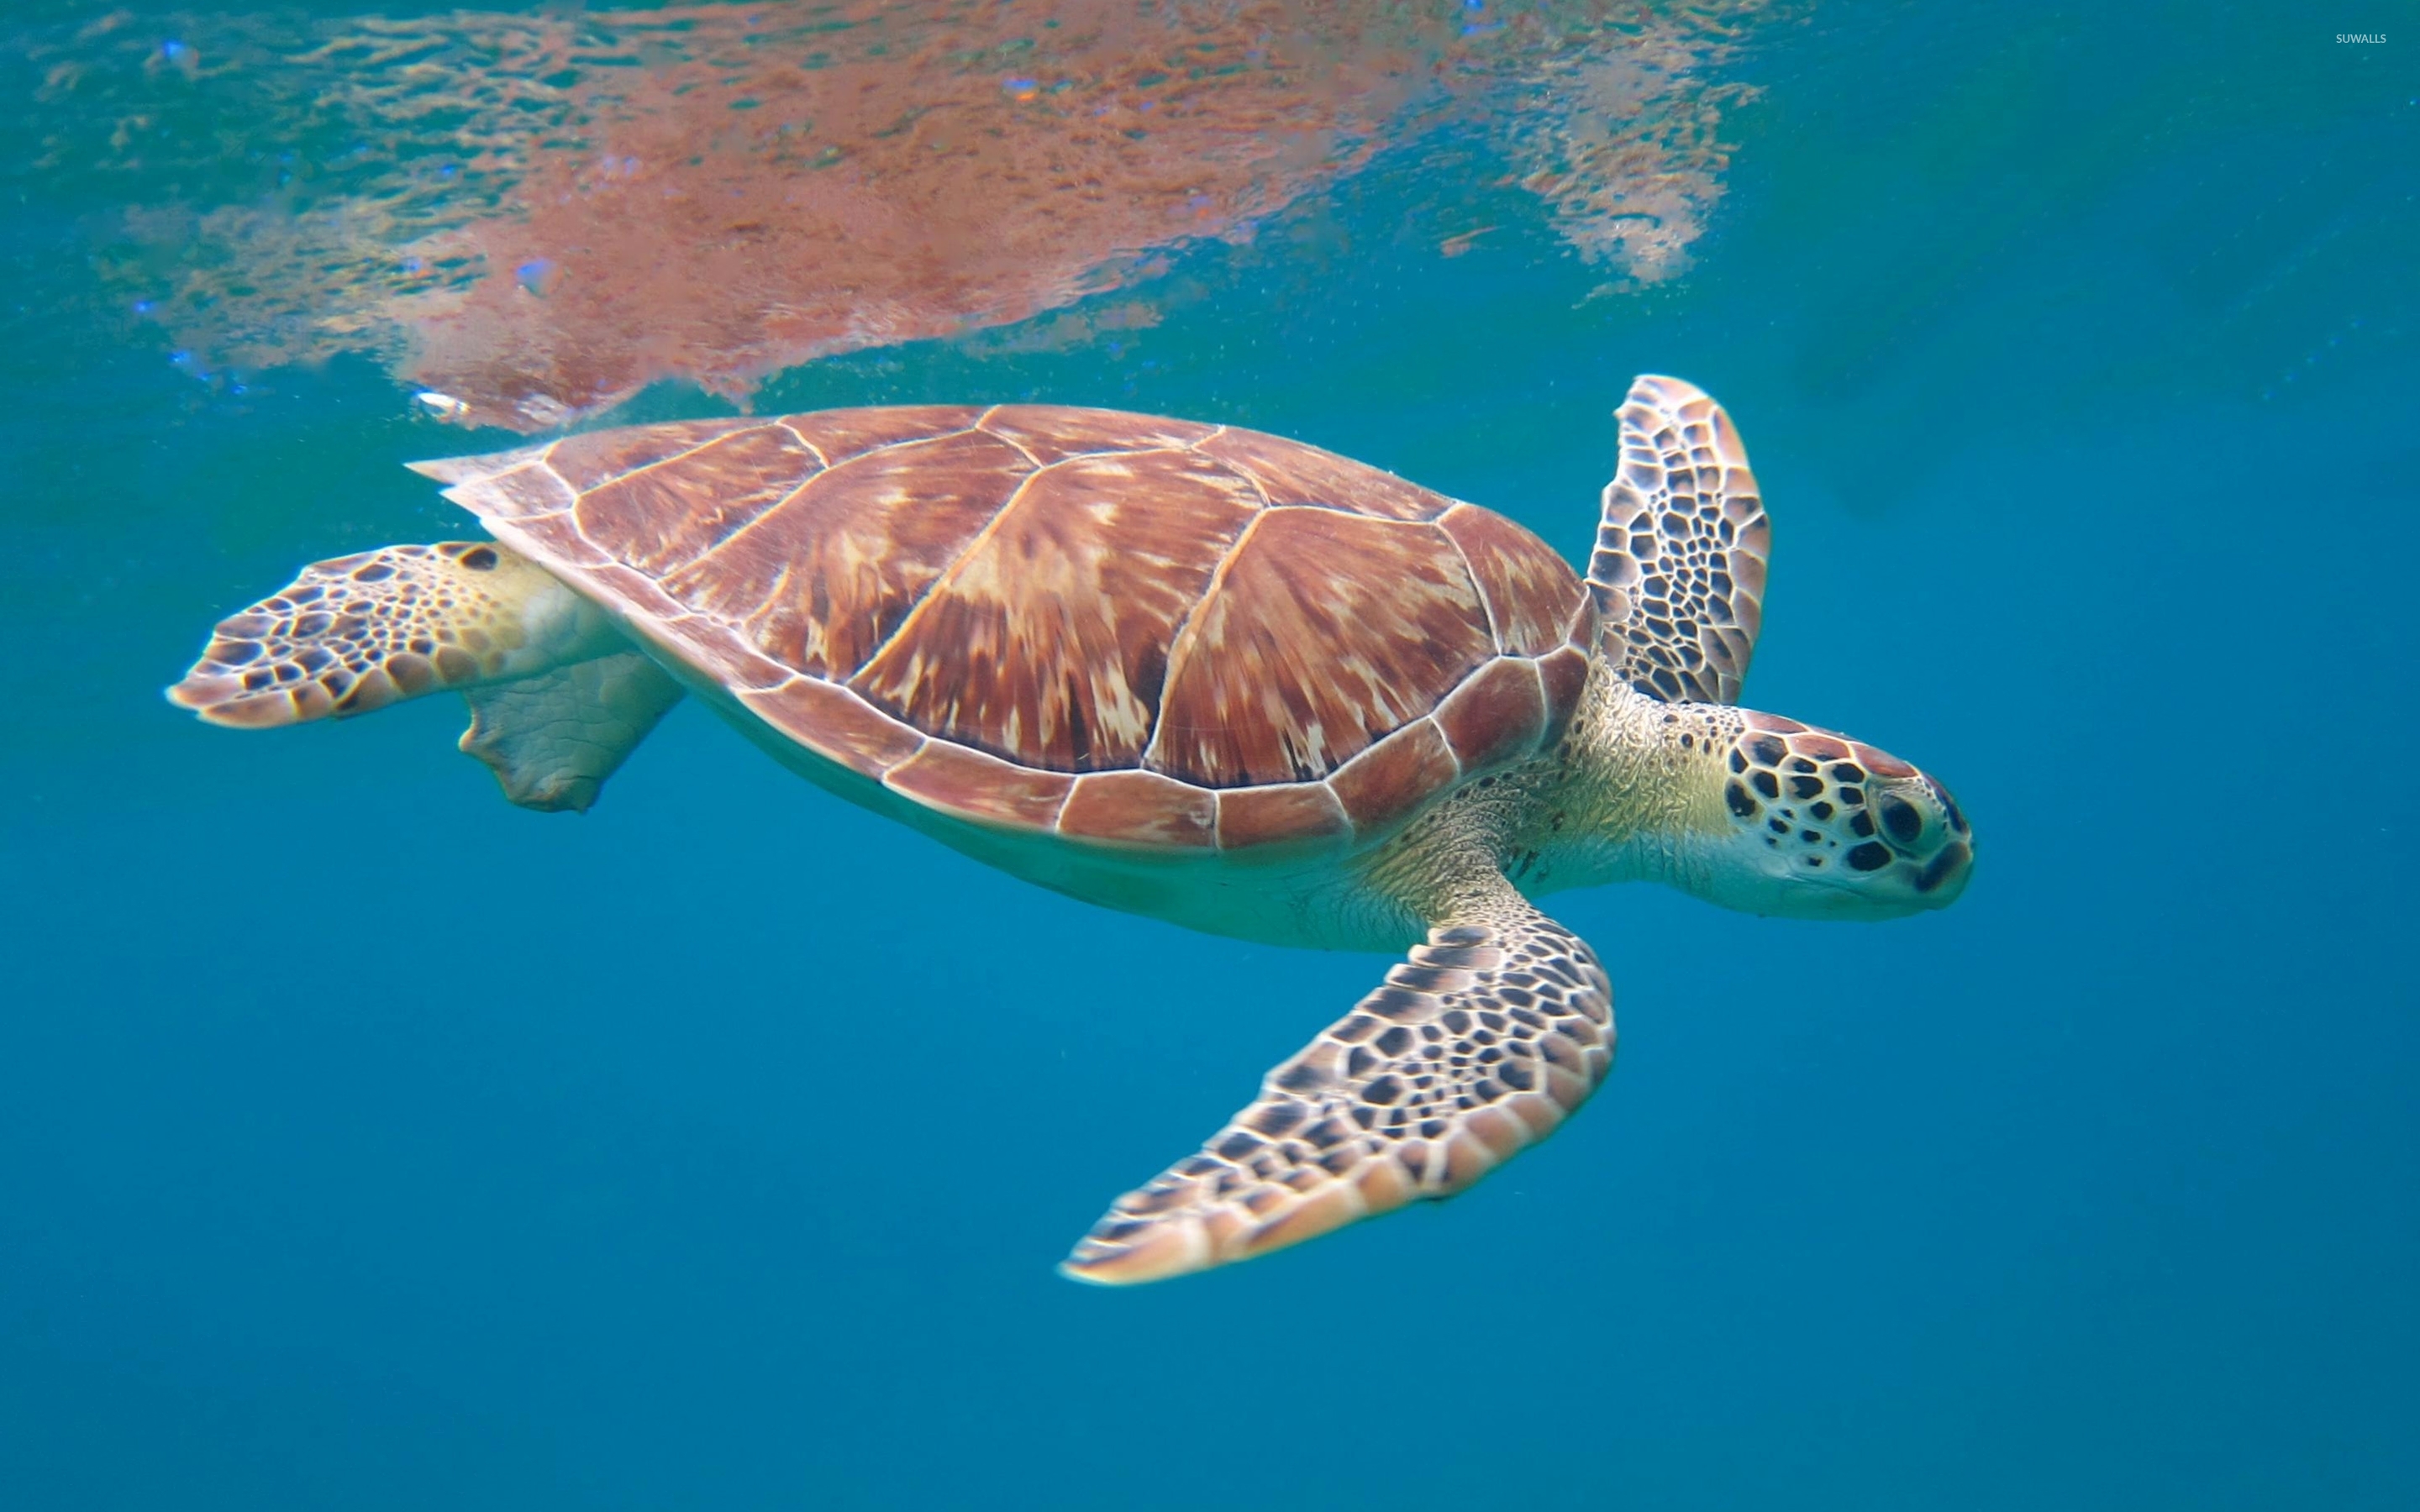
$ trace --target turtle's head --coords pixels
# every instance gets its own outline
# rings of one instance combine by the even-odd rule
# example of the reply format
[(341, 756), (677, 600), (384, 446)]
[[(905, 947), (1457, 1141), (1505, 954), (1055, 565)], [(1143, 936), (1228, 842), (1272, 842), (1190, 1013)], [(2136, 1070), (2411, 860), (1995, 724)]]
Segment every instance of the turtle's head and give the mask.
[(1724, 826), (1713, 841), (1708, 867), (1689, 869), (1692, 890), (1727, 906), (1767, 916), (1884, 918), (1946, 906), (1961, 894), (1973, 866), (1975, 841), (1969, 825), (1947, 789), (1920, 770), (1870, 746), (1769, 715), (1745, 711), (1745, 726), (1723, 758), (1721, 805)]

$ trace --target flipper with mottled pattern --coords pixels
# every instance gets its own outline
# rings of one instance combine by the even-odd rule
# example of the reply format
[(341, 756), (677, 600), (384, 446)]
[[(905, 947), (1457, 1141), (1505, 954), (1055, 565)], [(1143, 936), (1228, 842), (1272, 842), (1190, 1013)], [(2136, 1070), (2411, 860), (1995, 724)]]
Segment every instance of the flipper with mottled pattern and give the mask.
[(405, 545), (310, 564), (282, 592), (218, 624), (203, 656), (166, 696), (214, 724), (257, 728), (358, 715), (424, 693), (518, 680), (566, 664), (628, 649), (603, 611), (523, 558), (490, 542), (448, 542), (431, 546)]
[(1769, 522), (1743, 445), (1726, 412), (1701, 391), (1680, 379), (1642, 375), (1619, 411), (1621, 450), (1619, 471), (1604, 491), (1604, 512), (1587, 579), (1598, 602), (1602, 647), (1624, 679), (1643, 694), (1664, 702), (1736, 702), (1760, 629), (1770, 541)]
[(562, 667), (520, 681), (477, 688), (464, 695), (473, 716), (459, 748), (491, 767), (510, 802), (540, 811), (588, 810), (607, 779), (684, 694), (680, 684), (644, 653), (630, 651)]
[(1261, 1095), (1195, 1154), (1116, 1203), (1061, 1266), (1069, 1277), (1106, 1285), (1152, 1281), (1259, 1256), (1418, 1200), (1450, 1197), (1558, 1126), (1601, 1084), (1614, 1048), (1610, 984), (1589, 948), (1492, 873), (1475, 897), (1450, 909), (1357, 1009), (1265, 1077)]

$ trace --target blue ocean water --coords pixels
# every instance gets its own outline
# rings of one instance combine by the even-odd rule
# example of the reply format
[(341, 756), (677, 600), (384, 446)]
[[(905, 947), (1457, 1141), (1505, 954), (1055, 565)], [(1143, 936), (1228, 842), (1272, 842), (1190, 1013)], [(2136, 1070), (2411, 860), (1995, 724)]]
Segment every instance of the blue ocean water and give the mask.
[[(1614, 454), (1610, 412), (1634, 372), (1684, 375), (1739, 419), (1777, 526), (1766, 628), (1745, 702), (1877, 740), (1945, 777), (1980, 829), (1977, 879), (1948, 912), (1872, 927), (1753, 919), (1636, 887), (1554, 899), (1615, 976), (1621, 1061), (1581, 1118), (1470, 1193), (1249, 1265), (1125, 1293), (1070, 1286), (1050, 1268), (1109, 1199), (1189, 1149), (1386, 964), (1203, 938), (1031, 889), (803, 785), (692, 703), (675, 712), (584, 819), (516, 811), (458, 755), (453, 700), (258, 738), (204, 728), (159, 702), (212, 622), (320, 556), (466, 531), (404, 459), (512, 441), (442, 429), (368, 359), (199, 378), (167, 333), (84, 296), (111, 183), (15, 174), (0, 376), (8, 739), (0, 748), (0, 1504), (20, 1508), (874, 1507), (2405, 1508), (2420, 1504), (2420, 1044), (2400, 764), (2414, 743), (2411, 569), (2420, 548), (2420, 70), (2397, 8), (1960, 7), (1818, 5), (1749, 36), (1725, 192), (1683, 276), (1617, 293), (1504, 186), (1375, 163), (1271, 237), (1178, 254), (1159, 325), (1032, 351), (924, 341), (826, 359), (775, 378), (759, 408), (1042, 396), (1246, 424), (1314, 441), (1511, 514), (1577, 560)], [(725, 412), (720, 400), (667, 385), (614, 418)], [(1440, 204), (1504, 228), (1439, 258)]]

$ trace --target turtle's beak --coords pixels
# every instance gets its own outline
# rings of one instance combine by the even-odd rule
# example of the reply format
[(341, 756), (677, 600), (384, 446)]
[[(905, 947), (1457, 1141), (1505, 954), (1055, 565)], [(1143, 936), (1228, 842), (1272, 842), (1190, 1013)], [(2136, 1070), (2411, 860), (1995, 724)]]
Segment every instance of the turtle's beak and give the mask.
[(1972, 870), (1975, 850), (1969, 841), (1953, 841), (1917, 871), (1911, 885), (1929, 908), (1941, 908), (1952, 903), (1962, 891)]

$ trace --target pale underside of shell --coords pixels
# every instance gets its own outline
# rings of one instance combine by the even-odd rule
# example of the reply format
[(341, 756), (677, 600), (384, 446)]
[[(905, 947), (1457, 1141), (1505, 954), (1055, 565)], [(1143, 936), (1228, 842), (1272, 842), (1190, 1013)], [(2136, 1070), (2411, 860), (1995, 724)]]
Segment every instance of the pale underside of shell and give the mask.
[(1501, 517), (1311, 446), (1242, 429), (1057, 406), (887, 408), (625, 427), (491, 455), (416, 464), (496, 533), (813, 752), (958, 819), (1102, 843), (1185, 849), (1370, 839), (1469, 777), (1527, 759), (1559, 740), (1589, 673), (1595, 614), (1574, 570), (1533, 534)]

